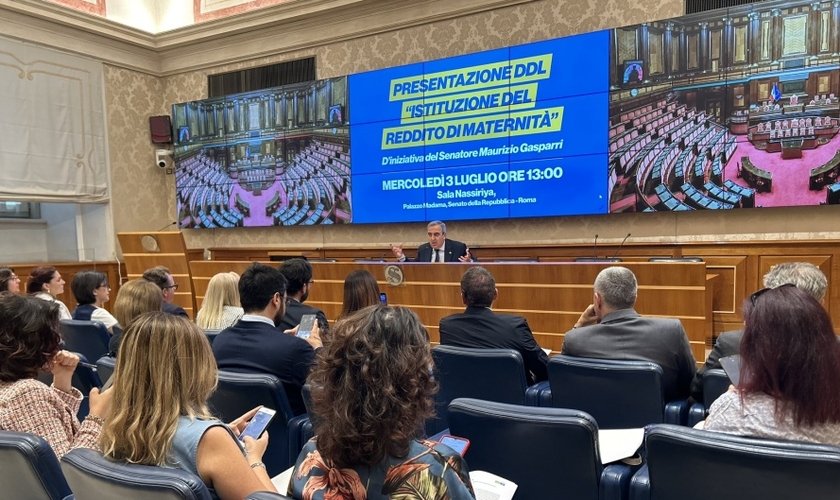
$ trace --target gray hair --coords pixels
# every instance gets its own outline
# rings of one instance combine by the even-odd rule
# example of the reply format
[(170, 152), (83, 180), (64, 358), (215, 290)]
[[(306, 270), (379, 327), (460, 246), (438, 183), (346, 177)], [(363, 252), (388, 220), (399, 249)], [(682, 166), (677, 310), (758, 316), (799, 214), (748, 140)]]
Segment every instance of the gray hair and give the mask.
[(638, 287), (637, 280), (633, 272), (625, 267), (618, 266), (614, 266), (603, 269), (597, 276), (594, 285), (594, 292), (601, 296), (606, 305), (610, 308), (615, 309), (628, 309), (633, 307), (636, 301)]
[(813, 264), (805, 262), (785, 262), (773, 266), (768, 273), (764, 275), (763, 281), (765, 288), (774, 288), (786, 284), (793, 284), (799, 289), (809, 294), (817, 300), (822, 301), (826, 292), (828, 284), (826, 276)]
[(446, 234), (446, 225), (444, 222), (437, 220), (428, 223), (427, 228), (427, 229), (433, 226), (440, 226), (442, 234)]
[(479, 266), (475, 266), (468, 269), (461, 278), (461, 291), (466, 305), (477, 307), (490, 307), (494, 299), (496, 288), (495, 280), (492, 274), (486, 268)]

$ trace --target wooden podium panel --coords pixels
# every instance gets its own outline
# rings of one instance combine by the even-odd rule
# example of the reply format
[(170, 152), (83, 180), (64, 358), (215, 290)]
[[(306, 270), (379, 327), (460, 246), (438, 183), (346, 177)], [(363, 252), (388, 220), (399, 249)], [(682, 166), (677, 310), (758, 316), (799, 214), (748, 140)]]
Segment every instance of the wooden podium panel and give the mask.
[[(493, 309), (497, 312), (516, 314), (526, 317), (538, 343), (543, 347), (557, 352), (561, 349), (564, 335), (574, 324), (584, 309), (592, 302), (593, 284), (597, 273), (612, 263), (480, 263), (495, 276), (499, 295)], [(330, 321), (334, 321), (341, 309), (344, 278), (355, 269), (367, 269), (376, 277), (381, 290), (387, 293), (389, 304), (409, 307), (417, 313), (429, 331), (433, 342), (439, 342), (438, 325), (441, 318), (464, 310), (460, 294), (460, 278), (467, 268), (475, 264), (449, 263), (445, 264), (415, 263), (398, 264), (404, 275), (403, 283), (395, 286), (387, 283), (384, 270), (394, 263), (362, 262), (346, 262), (328, 263), (313, 262), (314, 280), (307, 304), (322, 309)], [(710, 335), (711, 302), (706, 294), (706, 268), (703, 262), (629, 262), (621, 264), (636, 273), (639, 287), (636, 311), (646, 316), (679, 318), (684, 325), (696, 359), (702, 362), (705, 358), (705, 341)], [(250, 262), (190, 261), (197, 303), (199, 307), (211, 277), (217, 273), (231, 271), (241, 273), (249, 266)]]
[(179, 287), (175, 294), (174, 303), (184, 308), (191, 318), (195, 318), (194, 309), (194, 296), (192, 286), (192, 280), (188, 263), (191, 258), (200, 258), (201, 250), (187, 250), (182, 233), (178, 231), (166, 232), (119, 232), (118, 236), (129, 280), (139, 278), (147, 269), (160, 265), (167, 267)]

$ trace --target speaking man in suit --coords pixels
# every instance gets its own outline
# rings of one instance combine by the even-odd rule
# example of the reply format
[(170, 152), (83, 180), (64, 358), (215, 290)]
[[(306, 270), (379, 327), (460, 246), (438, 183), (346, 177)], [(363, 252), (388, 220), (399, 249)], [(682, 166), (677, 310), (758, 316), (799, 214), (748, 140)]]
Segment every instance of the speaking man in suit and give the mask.
[(450, 315), (440, 320), (439, 327), (441, 345), (474, 348), (505, 348), (519, 351), (524, 361), (528, 385), (547, 379), (547, 355), (536, 342), (525, 318), (521, 316), (494, 313), (490, 308), (498, 295), (494, 278), (488, 270), (482, 267), (476, 266), (466, 270), (461, 280), (461, 294), (463, 302), (466, 306), (464, 313)]
[(283, 385), (291, 408), (296, 416), (306, 412), (300, 391), (315, 359), (315, 350), (321, 347), (320, 331), (316, 323), (307, 339), (296, 338), (297, 328), (284, 333), (278, 330), (275, 325), (281, 321), (285, 313), (286, 293), (286, 279), (280, 271), (268, 265), (255, 263), (242, 273), (239, 283), (240, 301), (245, 313), (236, 324), (220, 332), (213, 343), (213, 351), (219, 369), (240, 372), (252, 372), (272, 374), (279, 378)]
[(427, 226), (427, 235), (430, 241), (421, 245), (418, 249), (416, 258), (412, 260), (407, 258), (403, 252), (402, 244), (396, 245), (391, 245), (391, 250), (400, 262), (408, 261), (419, 262), (470, 262), (474, 260), (467, 245), (458, 241), (446, 238), (446, 225), (441, 221), (432, 221)]
[(293, 258), (285, 261), (280, 267), (280, 271), (287, 280), (287, 296), (285, 314), (278, 327), (282, 331), (293, 329), (300, 324), (302, 316), (308, 314), (316, 314), (322, 339), (327, 337), (329, 327), (327, 318), (322, 310), (304, 304), (309, 295), (310, 288), (313, 283), (313, 269), (309, 262), (301, 258)]
[(571, 356), (605, 359), (650, 361), (659, 365), (663, 371), (664, 398), (668, 401), (689, 396), (691, 382), (696, 372), (696, 363), (683, 327), (679, 319), (646, 318), (639, 315), (634, 309), (638, 287), (635, 275), (626, 267), (614, 266), (602, 270), (595, 279), (593, 301), (579, 318), (573, 329), (566, 333), (562, 353)]
[(142, 278), (156, 285), (161, 288), (163, 301), (162, 306), (162, 310), (167, 313), (188, 318), (189, 319), (187, 312), (181, 307), (173, 303), (175, 297), (175, 293), (179, 286), (174, 280), (168, 268), (161, 266), (157, 266), (147, 270), (143, 273)]
[[(822, 303), (828, 284), (826, 276), (813, 264), (805, 262), (785, 262), (773, 266), (763, 278), (764, 288), (774, 288), (787, 284), (791, 284), (806, 292)], [(738, 354), (744, 330), (732, 330), (720, 334), (704, 365), (696, 374), (692, 382), (691, 389), (692, 397), (697, 401), (703, 401), (703, 388), (702, 377), (707, 370), (721, 368), (720, 358), (732, 355)]]

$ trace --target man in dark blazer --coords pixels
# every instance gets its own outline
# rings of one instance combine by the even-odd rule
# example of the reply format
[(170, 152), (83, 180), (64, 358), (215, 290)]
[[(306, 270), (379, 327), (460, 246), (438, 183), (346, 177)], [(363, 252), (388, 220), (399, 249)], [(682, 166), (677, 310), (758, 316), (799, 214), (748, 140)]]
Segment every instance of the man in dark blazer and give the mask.
[(432, 221), (427, 226), (427, 235), (430, 242), (422, 244), (418, 249), (416, 259), (408, 259), (403, 252), (402, 244), (396, 245), (391, 245), (392, 251), (399, 261), (420, 262), (470, 262), (474, 260), (467, 245), (458, 241), (446, 238), (446, 224), (440, 221)]
[(315, 350), (322, 346), (319, 329), (316, 324), (308, 338), (302, 339), (295, 336), (296, 328), (287, 334), (278, 330), (275, 326), (284, 317), (286, 296), (286, 281), (280, 270), (256, 262), (241, 275), (239, 283), (240, 301), (245, 314), (235, 325), (220, 332), (213, 343), (213, 351), (219, 369), (241, 372), (260, 372), (277, 376), (283, 384), (291, 408), (296, 416), (306, 412), (300, 391), (315, 359)]
[(467, 270), (461, 280), (461, 294), (463, 302), (467, 307), (464, 313), (450, 315), (440, 320), (439, 328), (441, 345), (474, 348), (504, 348), (517, 350), (522, 356), (525, 366), (528, 385), (547, 379), (547, 355), (536, 342), (525, 318), (520, 316), (494, 313), (490, 308), (498, 295), (494, 278), (488, 270), (482, 267), (476, 266)]
[[(817, 300), (823, 302), (828, 283), (825, 275), (815, 265), (805, 262), (785, 262), (773, 266), (768, 273), (763, 276), (763, 283), (765, 288), (774, 288), (786, 284), (792, 284), (811, 295)], [(691, 389), (692, 397), (699, 402), (703, 402), (703, 375), (707, 370), (721, 368), (720, 359), (727, 356), (738, 354), (744, 330), (734, 330), (720, 333), (704, 365), (696, 374), (692, 382)]]
[(163, 302), (162, 306), (162, 310), (167, 313), (188, 318), (187, 312), (181, 307), (173, 303), (175, 297), (175, 293), (179, 286), (174, 280), (168, 268), (161, 266), (156, 266), (145, 271), (142, 276), (145, 280), (156, 284), (162, 291)]
[(696, 363), (684, 329), (679, 319), (653, 318), (642, 318), (634, 309), (638, 287), (635, 275), (627, 268), (616, 266), (603, 269), (595, 279), (593, 303), (584, 312), (571, 330), (566, 333), (562, 351), (565, 355), (601, 359), (649, 361), (658, 364), (663, 370), (664, 398), (668, 401), (688, 397), (690, 393), (690, 384), (696, 372)]
[(300, 324), (303, 315), (312, 314), (316, 315), (320, 329), (322, 340), (328, 336), (329, 326), (325, 313), (321, 310), (304, 304), (308, 297), (313, 281), (313, 270), (311, 264), (302, 258), (293, 258), (285, 261), (280, 267), (280, 271), (287, 280), (287, 296), (285, 314), (278, 327), (282, 331), (293, 329)]

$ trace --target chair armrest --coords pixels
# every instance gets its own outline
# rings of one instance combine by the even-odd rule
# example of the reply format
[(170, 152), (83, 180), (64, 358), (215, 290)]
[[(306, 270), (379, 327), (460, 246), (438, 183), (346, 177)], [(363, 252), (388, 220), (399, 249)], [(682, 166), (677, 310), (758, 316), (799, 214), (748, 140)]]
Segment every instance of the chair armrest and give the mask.
[(303, 447), (313, 434), (312, 425), (308, 414), (303, 414), (290, 419), (287, 425), (288, 441), (288, 457), (289, 461), (292, 465), (296, 464), (299, 455)]
[(629, 500), (650, 500), (650, 479), (647, 465), (644, 465), (633, 477), (630, 484)]
[(687, 425), (690, 427), (694, 427), (698, 423), (704, 420), (706, 416), (706, 410), (705, 406), (701, 403), (694, 403), (689, 410), (688, 421)]
[(526, 392), (526, 405), (531, 406), (552, 407), (551, 392), (549, 381), (546, 380), (527, 387)]
[(641, 467), (624, 464), (610, 464), (602, 471), (599, 490), (599, 500), (626, 500), (628, 496), (631, 480), (636, 472)]
[(664, 423), (667, 423), (677, 425), (686, 425), (688, 420), (689, 407), (688, 400), (676, 400), (666, 403), (664, 413)]

